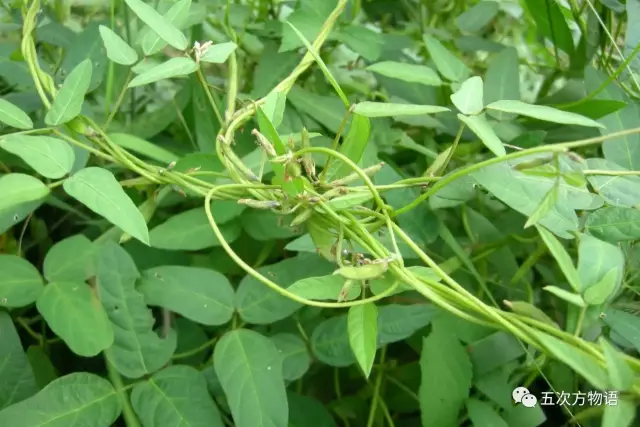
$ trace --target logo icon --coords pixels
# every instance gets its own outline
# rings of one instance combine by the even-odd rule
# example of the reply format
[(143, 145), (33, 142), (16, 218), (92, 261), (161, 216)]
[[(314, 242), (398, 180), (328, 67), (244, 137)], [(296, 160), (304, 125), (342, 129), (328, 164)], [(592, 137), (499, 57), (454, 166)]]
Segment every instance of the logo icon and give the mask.
[(531, 408), (536, 406), (537, 402), (537, 398), (529, 392), (528, 388), (522, 387), (516, 387), (512, 393), (512, 397), (515, 403), (520, 403), (527, 408)]

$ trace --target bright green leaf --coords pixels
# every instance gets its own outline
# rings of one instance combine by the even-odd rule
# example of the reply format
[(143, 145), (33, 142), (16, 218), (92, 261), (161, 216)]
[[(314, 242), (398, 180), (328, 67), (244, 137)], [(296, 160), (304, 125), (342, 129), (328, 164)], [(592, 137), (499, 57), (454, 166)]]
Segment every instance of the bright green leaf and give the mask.
[(405, 104), (388, 103), (380, 102), (365, 101), (354, 105), (353, 112), (361, 116), (370, 118), (400, 116), (411, 116), (432, 114), (446, 111), (450, 111), (445, 107), (425, 105)]
[(138, 60), (138, 56), (135, 50), (128, 45), (118, 34), (108, 27), (101, 25), (99, 27), (100, 34), (109, 59), (115, 63), (127, 66), (134, 64)]
[(1, 148), (21, 158), (39, 174), (48, 178), (59, 179), (63, 177), (71, 171), (75, 161), (75, 153), (68, 143), (60, 139), (47, 136), (35, 136), (16, 134), (4, 136), (0, 141), (0, 148)]
[(563, 50), (566, 54), (571, 55), (574, 51), (573, 37), (559, 5), (554, 1), (525, 0), (525, 4), (529, 12), (532, 16), (541, 35), (551, 40), (554, 45)]
[[(181, 29), (187, 21), (191, 5), (191, 0), (180, 0), (175, 2), (167, 12), (161, 16), (170, 24), (176, 28)], [(142, 39), (141, 43), (142, 49), (146, 56), (150, 56), (162, 50), (167, 44), (152, 28), (146, 28), (142, 35)]]
[(18, 107), (5, 99), (0, 99), (0, 122), (4, 123), (15, 128), (28, 130), (33, 128), (33, 123), (30, 117)]
[(4, 254), (0, 254), (0, 295), (0, 307), (6, 307), (10, 308), (23, 307), (34, 303), (42, 291), (44, 285), (43, 280), (38, 271), (29, 261), (14, 255)]
[(186, 50), (188, 45), (188, 41), (182, 32), (172, 25), (166, 18), (162, 16), (149, 5), (140, 0), (125, 0), (126, 3), (137, 16), (142, 21), (147, 25), (161, 38), (170, 45), (175, 48), (182, 51)]
[(57, 93), (49, 110), (44, 120), (47, 125), (54, 126), (60, 125), (68, 122), (80, 114), (85, 95), (89, 89), (92, 73), (92, 64), (90, 59), (86, 59), (79, 64), (69, 73), (60, 89)]
[(481, 77), (475, 76), (463, 81), (459, 89), (450, 96), (451, 100), (461, 113), (467, 115), (473, 115), (478, 114), (483, 110), (484, 106), (483, 82)]
[(544, 286), (543, 290), (547, 291), (564, 300), (578, 307), (585, 308), (587, 304), (582, 297), (578, 294), (573, 293), (564, 289), (554, 286)]
[(506, 155), (506, 151), (502, 142), (495, 133), (491, 125), (483, 115), (469, 116), (458, 114), (456, 117), (466, 125), (477, 135), (487, 148), (493, 152), (498, 157)]
[(166, 79), (176, 77), (186, 76), (195, 72), (199, 67), (197, 63), (191, 59), (186, 57), (176, 57), (168, 60), (134, 77), (129, 83), (127, 87), (131, 88), (140, 86)]
[(377, 344), (377, 324), (378, 310), (376, 304), (371, 302), (369, 303), (350, 307), (347, 318), (349, 339), (350, 345), (363, 372), (366, 379), (370, 375), (375, 357)]
[[(341, 290), (345, 284), (345, 279), (339, 276), (331, 275), (326, 276), (312, 277), (306, 277), (293, 283), (287, 290), (301, 297), (313, 300), (329, 300), (336, 301), (340, 295)], [(361, 286), (350, 286), (345, 300), (350, 301), (359, 297), (361, 293)]]
[(408, 83), (417, 83), (428, 86), (442, 86), (442, 81), (436, 72), (427, 66), (422, 65), (410, 64), (392, 61), (383, 61), (368, 66), (366, 69), (383, 76), (404, 81)]
[(207, 48), (205, 52), (200, 58), (200, 62), (215, 63), (220, 64), (225, 62), (233, 52), (237, 49), (237, 45), (232, 42), (227, 42), (223, 43), (217, 44), (211, 46)]
[(455, 55), (446, 48), (436, 39), (428, 34), (424, 34), (423, 39), (430, 56), (434, 63), (439, 73), (450, 81), (459, 82), (467, 78), (471, 72), (467, 66)]
[(518, 100), (501, 100), (490, 103), (486, 107), (487, 109), (527, 116), (540, 120), (568, 125), (572, 125), (603, 128), (603, 125), (593, 120), (583, 116), (565, 111), (559, 110), (551, 107), (526, 103)]

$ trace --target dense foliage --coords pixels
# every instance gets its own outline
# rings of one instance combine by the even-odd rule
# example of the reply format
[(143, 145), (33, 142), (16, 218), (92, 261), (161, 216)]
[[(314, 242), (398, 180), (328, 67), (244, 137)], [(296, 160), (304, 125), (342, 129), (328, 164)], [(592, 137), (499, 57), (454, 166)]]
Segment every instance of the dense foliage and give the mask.
[(640, 150), (638, 61), (640, 4), (639, 0), (480, 0), (164, 0), (3, 0), (0, 47), (0, 425), (10, 427), (218, 427), (374, 427), (631, 426), (640, 393), (640, 279)]

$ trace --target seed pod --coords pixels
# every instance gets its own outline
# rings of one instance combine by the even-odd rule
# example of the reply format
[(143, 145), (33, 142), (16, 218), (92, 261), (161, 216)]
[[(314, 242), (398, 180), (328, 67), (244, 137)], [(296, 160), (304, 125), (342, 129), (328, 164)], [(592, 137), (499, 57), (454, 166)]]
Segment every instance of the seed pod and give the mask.
[(285, 181), (287, 181), (301, 176), (301, 168), (298, 163), (294, 162), (291, 162), (286, 164), (285, 171)]
[(276, 201), (266, 200), (268, 201), (262, 201), (251, 199), (239, 199), (236, 203), (258, 209), (274, 209), (280, 207), (280, 202)]
[(258, 145), (260, 145), (270, 157), (275, 157), (278, 155), (277, 154), (273, 146), (267, 138), (256, 129), (253, 129), (252, 133), (256, 138)]
[(351, 280), (368, 280), (376, 278), (385, 273), (388, 269), (388, 262), (382, 262), (378, 263), (372, 263), (357, 267), (353, 266), (343, 267), (333, 272), (334, 276), (337, 274)]
[[(335, 187), (344, 185), (354, 181), (361, 178), (357, 173), (351, 173), (345, 177), (334, 181), (330, 184)], [(366, 175), (370, 177), (374, 175), (381, 170), (386, 163), (382, 162), (375, 165), (363, 169), (363, 171)]]
[(305, 209), (295, 217), (292, 221), (290, 225), (292, 227), (298, 226), (306, 221), (311, 217), (313, 213), (313, 209)]

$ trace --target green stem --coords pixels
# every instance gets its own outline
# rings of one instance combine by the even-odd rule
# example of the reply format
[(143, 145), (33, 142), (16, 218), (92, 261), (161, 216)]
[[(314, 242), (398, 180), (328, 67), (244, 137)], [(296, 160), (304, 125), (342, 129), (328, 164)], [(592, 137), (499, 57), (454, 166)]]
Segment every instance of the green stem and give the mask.
[(122, 414), (127, 427), (142, 427), (134, 412), (129, 400), (121, 375), (109, 361), (105, 355), (105, 362), (107, 369), (108, 377), (116, 390), (122, 407)]

